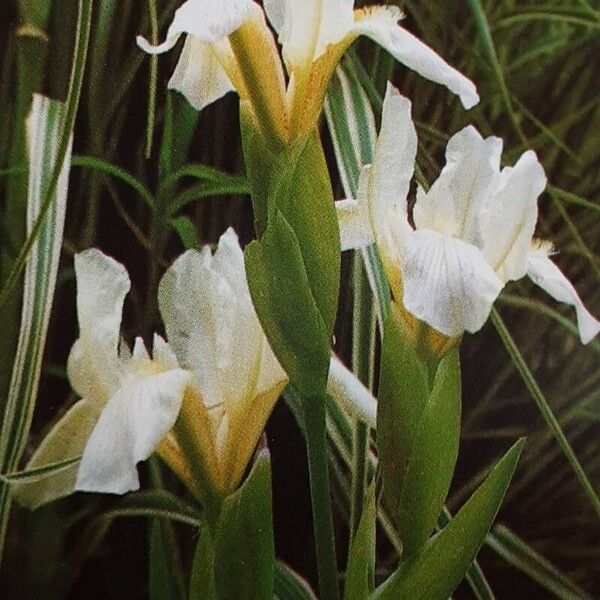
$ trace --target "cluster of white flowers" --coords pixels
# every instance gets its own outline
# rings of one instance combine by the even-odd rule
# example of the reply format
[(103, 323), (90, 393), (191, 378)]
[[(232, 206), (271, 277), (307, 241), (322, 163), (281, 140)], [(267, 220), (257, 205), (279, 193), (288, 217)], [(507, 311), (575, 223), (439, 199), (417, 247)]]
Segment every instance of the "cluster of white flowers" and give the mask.
[[(250, 298), (242, 253), (235, 233), (231, 229), (222, 236), (214, 255), (210, 249), (186, 252), (167, 270), (159, 287), (159, 305), (169, 343), (155, 335), (151, 356), (138, 338), (131, 353), (120, 335), (123, 304), (131, 283), (124, 267), (94, 248), (75, 256), (80, 336), (72, 348), (68, 364), (69, 380), (81, 399), (54, 425), (27, 467), (34, 468), (82, 456), (80, 461), (35, 482), (18, 486), (17, 493), (23, 503), (36, 506), (77, 490), (122, 493), (139, 488), (136, 464), (156, 451), (191, 488), (196, 487), (177, 438), (176, 423), (186, 402), (213, 487), (225, 495), (237, 487), (273, 407), (288, 380), (265, 337)], [(513, 167), (500, 168), (502, 141), (494, 137), (484, 139), (471, 125), (454, 135), (447, 146), (445, 167), (429, 191), (419, 188), (413, 215), (409, 215), (407, 200), (415, 164), (417, 137), (410, 113), (412, 104), (389, 85), (373, 162), (361, 172), (358, 198), (337, 202), (343, 250), (377, 243), (395, 300), (410, 314), (451, 338), (481, 329), (503, 285), (526, 275), (556, 299), (575, 306), (582, 343), (590, 340), (600, 331), (600, 323), (586, 310), (572, 285), (549, 258), (550, 246), (533, 239), (537, 218), (537, 200), (547, 181), (534, 152), (525, 152)], [(151, 46), (141, 37), (137, 41), (146, 52), (158, 53), (171, 49), (183, 33), (188, 36), (169, 86), (180, 91), (199, 110), (234, 89), (245, 99), (252, 85), (235, 34), (249, 24), (267, 52), (277, 55), (275, 73), (265, 75), (265, 81), (281, 84), (287, 132), (294, 118), (305, 119), (309, 128), (320, 109), (327, 82), (342, 54), (359, 35), (369, 37), (410, 68), (457, 94), (467, 109), (479, 102), (475, 85), (397, 23), (402, 15), (396, 7), (353, 8), (353, 0), (264, 0), (264, 10), (253, 0), (188, 0), (177, 10), (163, 45)], [(336, 358), (331, 361), (330, 390), (354, 406), (354, 412), (374, 426), (376, 409), (371, 395)], [(281, 65), (266, 17), (277, 33), (284, 60)], [(314, 95), (309, 117), (306, 96)], [(262, 90), (265, 111), (271, 107)]]

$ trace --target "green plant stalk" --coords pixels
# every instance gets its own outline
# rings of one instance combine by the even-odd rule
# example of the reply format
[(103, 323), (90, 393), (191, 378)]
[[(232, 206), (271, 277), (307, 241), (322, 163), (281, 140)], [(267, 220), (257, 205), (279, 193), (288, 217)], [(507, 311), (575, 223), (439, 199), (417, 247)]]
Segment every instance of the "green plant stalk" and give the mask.
[(550, 428), (563, 453), (568, 461), (580, 485), (599, 517), (600, 517), (600, 500), (568, 441), (560, 425), (520, 352), (515, 342), (498, 312), (493, 308), (491, 318), (501, 340), (525, 384), (531, 396), (536, 403), (544, 419)]
[[(373, 380), (375, 335), (374, 327), (375, 323), (374, 305), (370, 295), (370, 288), (363, 265), (363, 259), (360, 252), (356, 251), (353, 257), (353, 288), (354, 292), (353, 307), (352, 364), (354, 373), (367, 387), (371, 388)], [(356, 418), (353, 429), (353, 467), (351, 471), (350, 540), (352, 540), (357, 529), (362, 514), (367, 482), (367, 455), (369, 444), (369, 429), (367, 425)]]
[(329, 464), (326, 433), (326, 397), (318, 397), (302, 398), (305, 429), (305, 437), (307, 450), (315, 543), (320, 595), (320, 600), (339, 600), (339, 590), (334, 538), (329, 473)]

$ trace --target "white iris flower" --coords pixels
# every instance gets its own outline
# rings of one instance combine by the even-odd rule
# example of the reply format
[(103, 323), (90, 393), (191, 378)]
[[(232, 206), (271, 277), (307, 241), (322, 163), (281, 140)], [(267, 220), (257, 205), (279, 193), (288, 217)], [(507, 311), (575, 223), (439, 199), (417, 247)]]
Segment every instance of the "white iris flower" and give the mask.
[(451, 138), (446, 149), (446, 165), (428, 192), (419, 187), (412, 216), (415, 227), (410, 223), (407, 200), (417, 149), (417, 135), (410, 115), (411, 103), (388, 85), (383, 112), (381, 128), (372, 164), (361, 172), (358, 198), (338, 203), (343, 248), (360, 247), (376, 241), (396, 301), (401, 301), (407, 311), (448, 337), (460, 336), (464, 331), (475, 332), (483, 326), (497, 297), (507, 282), (527, 276), (556, 300), (573, 305), (576, 311), (581, 342), (587, 343), (600, 331), (600, 324), (586, 309), (574, 288), (550, 258), (551, 245), (533, 239), (538, 213), (537, 200), (547, 184), (545, 174), (534, 152), (526, 151), (513, 167), (500, 168), (502, 141), (495, 137), (483, 139), (473, 126), (466, 127)]
[(383, 5), (354, 10), (354, 0), (264, 0), (264, 10), (269, 21), (277, 32), (289, 81), (286, 88), (283, 69), (262, 9), (253, 0), (187, 0), (176, 12), (164, 43), (154, 47), (139, 35), (138, 44), (145, 52), (158, 53), (170, 50), (182, 34), (187, 34), (183, 51), (168, 86), (181, 92), (198, 111), (231, 91), (236, 91), (253, 106), (256, 114), (271, 112), (270, 118), (277, 122), (272, 127), (283, 136), (293, 140), (314, 126), (320, 112), (328, 81), (344, 52), (360, 36), (369, 37), (399, 61), (428, 79), (441, 84), (459, 96), (466, 109), (474, 106), (479, 100), (474, 84), (448, 64), (430, 48), (398, 24), (403, 15), (397, 7)]
[(236, 489), (272, 408), (288, 379), (269, 347), (252, 306), (245, 277), (243, 255), (233, 229), (224, 233), (213, 256), (209, 248), (185, 253), (166, 271), (160, 286), (159, 302), (170, 344), (155, 335), (152, 359), (139, 338), (131, 354), (120, 338), (123, 301), (131, 286), (125, 267), (93, 248), (75, 256), (80, 336), (71, 350), (67, 369), (71, 385), (81, 398), (52, 428), (27, 466), (28, 470), (82, 456), (81, 461), (36, 482), (19, 485), (15, 493), (22, 503), (34, 507), (78, 490), (121, 494), (140, 487), (136, 465), (156, 451), (195, 493), (200, 488), (178, 441), (176, 422), (185, 404), (188, 431), (197, 437), (196, 446), (206, 453), (200, 460), (208, 466), (210, 483), (222, 494)]
[[(138, 337), (131, 353), (120, 337), (123, 303), (131, 284), (124, 266), (94, 249), (76, 255), (77, 306), (80, 334), (69, 355), (68, 374), (72, 387), (81, 397), (51, 429), (26, 467), (27, 471), (65, 462), (61, 470), (51, 470), (34, 482), (15, 484), (15, 495), (22, 504), (34, 508), (77, 490), (120, 494), (140, 488), (136, 464), (156, 452), (198, 498), (226, 496), (238, 487), (274, 405), (288, 380), (266, 339), (253, 306), (247, 284), (243, 254), (234, 230), (230, 229), (222, 235), (214, 255), (209, 247), (184, 253), (169, 267), (159, 285), (159, 305), (169, 343), (155, 335), (151, 358)], [(358, 417), (374, 425), (374, 400), (366, 388), (334, 357), (332, 361), (329, 388)]]

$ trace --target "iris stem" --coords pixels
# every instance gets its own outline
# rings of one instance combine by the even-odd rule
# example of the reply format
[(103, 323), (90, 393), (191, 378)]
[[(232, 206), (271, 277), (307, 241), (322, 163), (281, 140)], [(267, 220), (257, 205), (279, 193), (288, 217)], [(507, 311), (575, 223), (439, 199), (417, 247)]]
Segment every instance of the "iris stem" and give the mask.
[(326, 433), (326, 397), (322, 396), (303, 397), (303, 411), (309, 471), (309, 477), (315, 542), (320, 595), (320, 600), (339, 600), (339, 589), (333, 527)]

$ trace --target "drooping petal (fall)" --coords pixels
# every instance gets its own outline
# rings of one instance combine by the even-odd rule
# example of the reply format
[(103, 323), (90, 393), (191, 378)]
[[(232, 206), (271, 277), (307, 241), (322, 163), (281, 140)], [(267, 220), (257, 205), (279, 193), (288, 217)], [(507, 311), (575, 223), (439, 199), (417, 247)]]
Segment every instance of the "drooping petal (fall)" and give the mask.
[(428, 46), (422, 42), (412, 34), (397, 24), (403, 13), (396, 7), (390, 6), (378, 6), (364, 9), (356, 12), (356, 23), (355, 27), (358, 34), (367, 36), (385, 49), (397, 60), (427, 79), (443, 85), (460, 97), (463, 106), (468, 109), (477, 104), (479, 100), (475, 85), (468, 79), (448, 64)]
[(573, 306), (576, 311), (580, 339), (583, 344), (590, 342), (600, 331), (600, 322), (587, 310), (574, 287), (558, 267), (547, 255), (547, 247), (542, 246), (529, 253), (527, 274), (535, 284), (545, 291), (556, 300)]
[[(181, 368), (158, 373), (144, 372), (145, 368), (141, 364), (141, 371), (126, 378), (105, 407), (85, 447), (77, 476), (76, 489), (82, 491), (122, 494), (139, 488), (139, 480), (136, 467), (137, 463), (148, 458), (162, 439), (167, 435), (175, 423), (181, 406), (185, 389), (191, 380), (191, 374)], [(141, 357), (140, 362), (148, 363), (149, 369), (152, 361)]]
[(114, 391), (121, 376), (122, 367), (118, 352), (122, 314), (124, 299), (130, 288), (130, 282), (126, 269), (119, 263), (96, 249), (90, 249), (76, 255), (74, 260), (77, 285), (77, 309), (80, 334), (71, 351), (67, 367), (69, 379), (74, 390), (82, 397), (102, 405)]
[(414, 213), (414, 220), (417, 228), (428, 228), (444, 234), (456, 236), (479, 247), (482, 245), (480, 231), (480, 220), (489, 200), (495, 192), (500, 173), (500, 161), (503, 141), (495, 137), (484, 139), (473, 126), (468, 126), (457, 133), (449, 140), (446, 151), (446, 163), (439, 176), (427, 193), (419, 187)]
[(192, 36), (188, 36), (186, 40), (179, 60), (168, 85), (169, 89), (174, 89), (180, 92), (196, 110), (200, 110), (224, 96), (229, 92), (235, 91), (235, 87), (224, 69), (211, 44), (202, 41)]
[(174, 18), (168, 30), (166, 39), (162, 44), (154, 46), (141, 36), (136, 37), (139, 48), (150, 54), (156, 54), (168, 51), (175, 45), (182, 34), (189, 34), (199, 41), (209, 43), (215, 43), (220, 41), (237, 29), (249, 16), (254, 3), (250, 0), (221, 0), (217, 2), (213, 0), (187, 0), (176, 10)]
[(465, 331), (474, 332), (480, 329), (488, 318), (493, 303), (503, 287), (503, 283), (494, 272), (478, 248), (459, 239), (425, 229), (411, 232), (405, 240), (401, 258), (402, 266), (403, 303), (409, 312), (447, 336), (452, 337), (459, 336)]
[(520, 158), (514, 167), (507, 167), (502, 170), (497, 193), (490, 200), (481, 223), (484, 255), (501, 279), (505, 282), (519, 279), (525, 276), (528, 266), (528, 256), (538, 216), (537, 200), (547, 184), (544, 170), (533, 151), (527, 151)]

